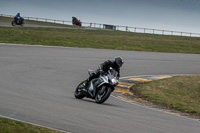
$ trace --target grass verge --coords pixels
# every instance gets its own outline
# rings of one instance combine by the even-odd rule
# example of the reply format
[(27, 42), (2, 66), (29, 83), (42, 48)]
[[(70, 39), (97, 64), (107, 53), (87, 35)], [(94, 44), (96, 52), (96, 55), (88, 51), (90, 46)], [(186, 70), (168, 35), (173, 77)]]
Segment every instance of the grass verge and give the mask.
[(45, 28), (23, 27), (0, 27), (0, 42), (3, 43), (31, 44), (38, 45), (62, 46), (73, 47), (92, 48), (109, 49), (126, 50), (143, 51), (160, 52), (183, 53), (191, 53), (200, 54), (200, 38), (196, 37), (185, 37), (160, 35), (146, 34), (133, 33), (129, 32), (115, 31), (93, 30), (71, 29), (65, 29)]
[(12, 120), (11, 120), (4, 118), (0, 117), (0, 132), (3, 133), (62, 133), (62, 132), (49, 129), (36, 126), (20, 122)]
[(159, 105), (165, 106), (169, 108), (175, 109), (182, 112), (192, 114), (190, 115), (196, 116), (200, 119), (200, 76), (176, 76), (171, 78), (159, 80), (148, 82), (142, 84), (138, 84), (132, 87), (131, 89), (134, 93), (137, 96), (145, 99)]

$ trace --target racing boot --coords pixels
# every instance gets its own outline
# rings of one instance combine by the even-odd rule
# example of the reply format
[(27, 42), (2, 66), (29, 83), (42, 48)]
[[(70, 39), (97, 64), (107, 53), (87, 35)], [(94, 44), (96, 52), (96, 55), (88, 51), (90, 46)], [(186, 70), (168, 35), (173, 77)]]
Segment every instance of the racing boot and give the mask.
[(89, 79), (91, 78), (89, 78), (83, 82), (83, 84), (86, 88), (87, 87), (89, 83)]
[(83, 85), (82, 91), (87, 92), (88, 92), (87, 85), (88, 87), (89, 81), (89, 77), (88, 79), (84, 81), (82, 85)]

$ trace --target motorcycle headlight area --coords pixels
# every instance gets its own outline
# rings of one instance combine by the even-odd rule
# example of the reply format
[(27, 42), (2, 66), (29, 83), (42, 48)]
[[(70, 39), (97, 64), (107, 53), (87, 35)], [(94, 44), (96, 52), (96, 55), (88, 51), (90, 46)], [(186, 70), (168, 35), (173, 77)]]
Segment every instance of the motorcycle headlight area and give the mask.
[(117, 82), (118, 81), (114, 78), (111, 80), (112, 84), (116, 84)]

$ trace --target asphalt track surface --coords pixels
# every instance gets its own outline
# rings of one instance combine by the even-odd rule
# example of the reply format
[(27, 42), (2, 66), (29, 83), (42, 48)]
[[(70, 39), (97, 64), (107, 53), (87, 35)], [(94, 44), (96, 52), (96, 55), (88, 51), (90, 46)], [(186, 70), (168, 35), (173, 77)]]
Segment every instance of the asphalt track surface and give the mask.
[[(71, 27), (65, 27), (51, 26), (40, 25), (28, 24), (24, 24), (23, 28), (24, 27), (32, 27), (47, 28), (53, 28), (68, 29), (77, 29), (79, 28)], [(11, 23), (4, 22), (0, 22), (0, 26), (13, 27), (11, 24)], [(93, 28), (87, 27), (81, 27), (85, 30), (104, 30), (102, 29)], [(21, 25), (17, 25), (14, 27), (21, 27)]]
[[(47, 28), (59, 28), (72, 29), (77, 29), (75, 28), (68, 27), (64, 27), (50, 26), (40, 25), (28, 24), (24, 24), (23, 28), (24, 27), (34, 27)], [(6, 26), (13, 27), (11, 24), (11, 23), (4, 22), (0, 22), (0, 26)], [(17, 25), (14, 27), (21, 27), (21, 25)]]
[(57, 129), (74, 133), (159, 133), (199, 133), (200, 129), (200, 121), (196, 119), (192, 119), (185, 117), (173, 115), (138, 105), (129, 103), (111, 96), (103, 105), (96, 104), (93, 100), (87, 99), (79, 100), (74, 98), (74, 91), (77, 84), (88, 77), (87, 70), (89, 69), (96, 69), (99, 64), (108, 59), (112, 59), (117, 55), (123, 56), (125, 64), (121, 70), (121, 76), (123, 77), (135, 75), (154, 75), (177, 74), (200, 74), (200, 55), (196, 54), (155, 53), (153, 52), (143, 52), (112, 50), (77, 48), (49, 47), (41, 46), (18, 45), (4, 44), (0, 44), (0, 115), (6, 117)]

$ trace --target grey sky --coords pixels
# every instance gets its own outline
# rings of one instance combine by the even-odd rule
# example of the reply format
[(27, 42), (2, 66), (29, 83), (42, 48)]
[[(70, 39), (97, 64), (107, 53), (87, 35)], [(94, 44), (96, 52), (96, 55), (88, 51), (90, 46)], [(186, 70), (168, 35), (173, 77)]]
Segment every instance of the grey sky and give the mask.
[(20, 12), (22, 16), (39, 17), (44, 18), (49, 18), (63, 20), (67, 20), (71, 21), (71, 17), (75, 16), (79, 19), (84, 22), (89, 22), (110, 24), (126, 26), (138, 27), (159, 29), (181, 31), (197, 33), (200, 33), (200, 0), (0, 0), (0, 13), (3, 14), (16, 15), (17, 12)]

